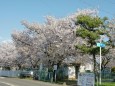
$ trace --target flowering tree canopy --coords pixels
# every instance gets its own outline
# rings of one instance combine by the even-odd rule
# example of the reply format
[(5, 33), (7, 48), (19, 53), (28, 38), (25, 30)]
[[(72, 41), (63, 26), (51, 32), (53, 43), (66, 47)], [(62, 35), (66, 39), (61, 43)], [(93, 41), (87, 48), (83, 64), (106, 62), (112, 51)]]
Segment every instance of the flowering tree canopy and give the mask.
[(70, 58), (73, 59), (77, 58), (77, 60), (80, 60), (81, 58), (78, 52), (79, 51), (75, 49), (75, 45), (78, 44), (84, 44), (85, 40), (84, 42), (81, 37), (76, 37), (76, 28), (77, 30), (80, 26), (75, 23), (77, 16), (82, 15), (94, 15), (96, 16), (98, 12), (95, 10), (86, 9), (84, 10), (78, 10), (75, 14), (68, 16), (64, 18), (57, 19), (53, 17), (49, 16), (46, 16), (46, 22), (42, 24), (38, 23), (30, 23), (26, 21), (22, 21), (22, 23), (27, 29), (23, 31), (14, 31), (12, 34), (13, 40), (16, 45), (16, 48), (18, 52), (21, 57), (21, 58), (26, 59), (22, 61), (26, 61), (27, 65), (29, 65), (35, 68), (36, 67), (38, 66), (40, 62), (44, 62), (45, 60), (45, 64), (50, 63), (51, 65), (60, 63), (64, 62), (66, 58)]
[(17, 56), (17, 52), (15, 47), (13, 43), (11, 42), (4, 42), (0, 44), (0, 66), (4, 68), (10, 68), (15, 66), (14, 61), (15, 60)]

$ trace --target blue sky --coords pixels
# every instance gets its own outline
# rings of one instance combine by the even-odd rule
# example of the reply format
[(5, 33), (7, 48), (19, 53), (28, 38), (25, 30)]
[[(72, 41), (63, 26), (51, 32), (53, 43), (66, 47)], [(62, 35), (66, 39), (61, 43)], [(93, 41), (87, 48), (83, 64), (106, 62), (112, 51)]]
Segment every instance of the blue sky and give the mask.
[(109, 16), (107, 17), (111, 18), (115, 17), (115, 0), (0, 0), (0, 42), (6, 40), (11, 40), (11, 36), (10, 36), (13, 30), (22, 30), (24, 29), (24, 25), (23, 27), (20, 22), (23, 20), (26, 20), (30, 22), (41, 22), (41, 23), (45, 21), (44, 15), (45, 16), (49, 15), (54, 16), (58, 18), (64, 17), (68, 15), (70, 15), (75, 12), (76, 12), (78, 8), (81, 9), (89, 8), (93, 9), (94, 8), (98, 8), (99, 10), (99, 14), (101, 17), (105, 16)]

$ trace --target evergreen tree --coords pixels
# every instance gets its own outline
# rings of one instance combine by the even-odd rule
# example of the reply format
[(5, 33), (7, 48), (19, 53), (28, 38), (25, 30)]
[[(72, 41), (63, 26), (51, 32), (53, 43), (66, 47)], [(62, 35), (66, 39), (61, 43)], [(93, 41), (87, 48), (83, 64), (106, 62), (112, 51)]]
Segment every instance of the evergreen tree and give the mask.
[[(107, 31), (108, 31), (106, 28), (106, 24), (105, 24), (107, 19), (106, 17), (102, 19), (100, 17), (96, 16), (83, 15), (79, 15), (77, 18), (76, 24), (80, 26), (79, 27), (76, 32), (76, 36), (78, 37), (78, 36), (82, 38), (85, 42), (82, 44), (76, 45), (76, 49), (78, 49), (84, 54), (89, 54), (93, 56), (92, 60), (93, 58), (94, 68), (94, 72), (96, 72), (96, 56), (99, 52), (99, 47), (96, 46), (96, 43), (99, 42), (100, 36), (100, 35), (104, 35), (105, 33), (109, 38), (109, 35)], [(105, 48), (107, 49), (103, 48), (102, 49), (102, 55), (106, 54), (109, 50), (110, 47)], [(110, 41), (105, 44), (109, 45), (111, 44), (111, 41)]]

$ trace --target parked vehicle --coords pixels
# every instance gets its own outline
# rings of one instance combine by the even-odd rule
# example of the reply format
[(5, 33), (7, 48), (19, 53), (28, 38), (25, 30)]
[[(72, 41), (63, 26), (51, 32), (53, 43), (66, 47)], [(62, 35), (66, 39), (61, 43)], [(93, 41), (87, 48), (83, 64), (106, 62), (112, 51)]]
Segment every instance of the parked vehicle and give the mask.
[(33, 80), (39, 80), (39, 76), (38, 71), (34, 71), (33, 74)]
[(33, 71), (23, 71), (19, 73), (19, 77), (22, 78), (33, 77)]

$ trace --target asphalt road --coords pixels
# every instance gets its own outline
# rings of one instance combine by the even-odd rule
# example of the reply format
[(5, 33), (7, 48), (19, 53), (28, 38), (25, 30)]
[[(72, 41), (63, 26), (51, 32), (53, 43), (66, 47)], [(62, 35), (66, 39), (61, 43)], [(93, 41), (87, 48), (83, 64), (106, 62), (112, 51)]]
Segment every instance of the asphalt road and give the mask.
[(62, 85), (53, 84), (46, 82), (39, 81), (29, 80), (24, 79), (12, 78), (8, 78), (0, 77), (0, 86), (64, 86)]

